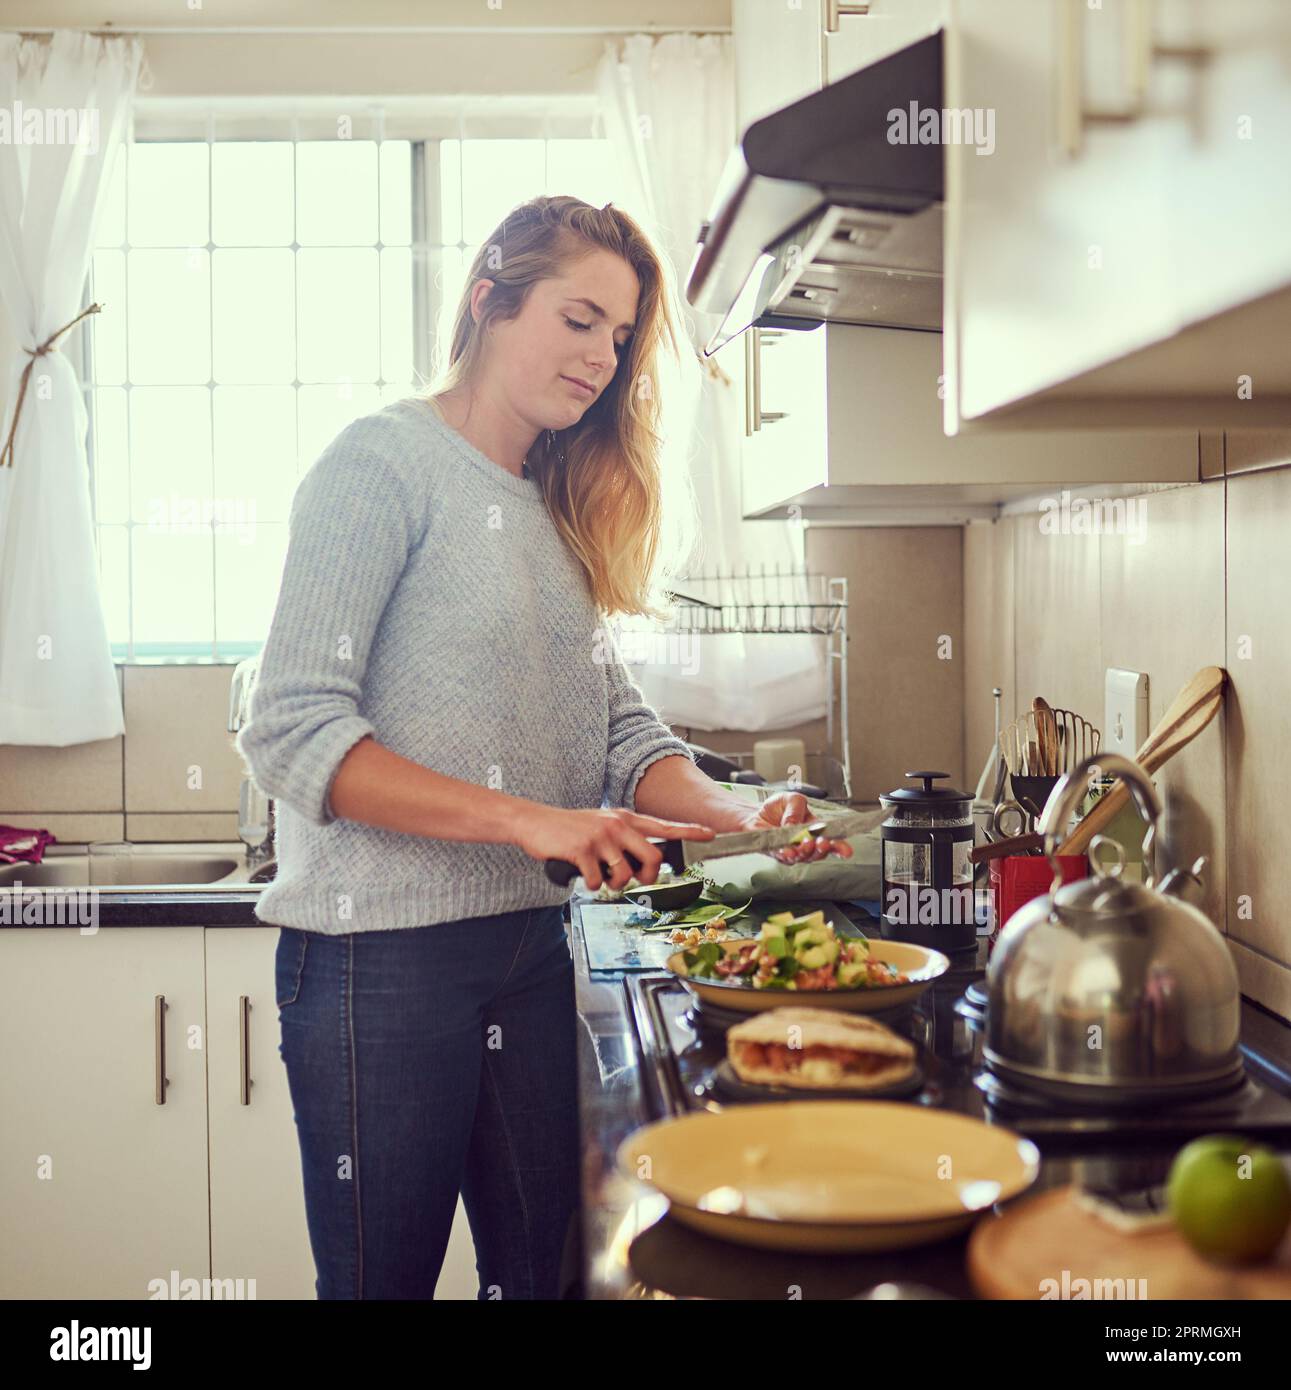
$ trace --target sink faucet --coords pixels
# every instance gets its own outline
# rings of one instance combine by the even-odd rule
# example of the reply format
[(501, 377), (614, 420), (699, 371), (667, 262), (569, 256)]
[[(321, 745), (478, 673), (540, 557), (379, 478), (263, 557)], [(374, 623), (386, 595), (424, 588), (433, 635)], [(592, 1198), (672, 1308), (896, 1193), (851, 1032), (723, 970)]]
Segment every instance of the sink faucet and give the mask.
[[(238, 833), (247, 847), (247, 865), (251, 881), (262, 881), (272, 876), (276, 866), (275, 831), (275, 802), (260, 790), (249, 773), (244, 772), (240, 787)], [(259, 655), (241, 661), (235, 668), (231, 682), (228, 731), (236, 734), (249, 719), (251, 696), (259, 671)]]

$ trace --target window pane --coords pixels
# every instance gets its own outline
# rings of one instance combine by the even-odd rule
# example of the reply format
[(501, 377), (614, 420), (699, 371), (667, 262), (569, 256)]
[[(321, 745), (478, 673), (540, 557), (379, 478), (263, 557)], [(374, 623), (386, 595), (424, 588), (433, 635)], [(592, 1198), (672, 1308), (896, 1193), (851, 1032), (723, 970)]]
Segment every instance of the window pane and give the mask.
[(210, 499), (211, 485), (210, 391), (197, 387), (137, 388), (130, 392), (132, 517), (136, 523), (158, 527), (188, 518), (193, 508)]
[(127, 522), (129, 514), (128, 482), (129, 472), (129, 443), (127, 413), (127, 393), (118, 387), (98, 388), (94, 395), (94, 459), (95, 515), (99, 524)]
[(163, 642), (211, 644), (213, 637), (212, 535), (209, 526), (190, 529), (175, 528), (167, 530), (136, 527), (131, 533), (134, 571), (133, 588), (134, 636), (135, 643)]
[(128, 235), (132, 246), (204, 247), (209, 241), (209, 192), (208, 145), (203, 141), (178, 143), (144, 142), (131, 144), (128, 162)]
[(297, 480), (296, 459), (296, 394), (290, 386), (217, 387), (213, 393), (214, 429), (214, 490), (217, 503), (226, 510), (215, 518), (240, 525), (245, 521), (270, 524), (286, 521)]
[(384, 244), (395, 246), (411, 244), (412, 236), (411, 180), (411, 144), (407, 141), (386, 141), (379, 146), (381, 219), (380, 239)]
[[(462, 240), (461, 187), (461, 144), (459, 140), (441, 140), (439, 150), (441, 222), (440, 240), (446, 244), (458, 243)], [(433, 227), (429, 234), (434, 235)]]
[(422, 394), (424, 387), (415, 381), (389, 382), (380, 389), (380, 405), (384, 405)]
[(297, 241), (302, 245), (374, 245), (377, 240), (378, 219), (376, 169), (376, 146), (373, 141), (329, 141), (297, 143)]
[(206, 250), (130, 251), (128, 260), (130, 380), (142, 383), (202, 383), (210, 380), (210, 256)]
[(221, 245), (287, 246), (294, 237), (294, 198), (293, 149), (290, 142), (237, 141), (216, 143), (212, 148), (213, 219), (212, 241)]
[(379, 409), (382, 403), (376, 387), (371, 385), (354, 387), (344, 386), (302, 386), (297, 393), (299, 440), (299, 475), (303, 476), (337, 435), (353, 420)]
[(220, 250), (213, 253), (214, 297), (214, 378), (220, 382), (290, 383), (295, 377), (295, 299), (293, 253), (288, 249), (258, 250)]
[(252, 528), (219, 525), (215, 529), (216, 599), (216, 635), (218, 643), (227, 644), (261, 641), (267, 636), (280, 587), (288, 540), (288, 526), (259, 524)]
[(463, 250), (456, 247), (447, 247), (433, 251), (430, 260), (430, 274), (439, 308), (435, 330), (436, 363), (446, 363), (451, 341), (453, 324), (469, 270), (479, 248), (472, 246)]
[(397, 248), (382, 250), (381, 255), (381, 335), (382, 343), (381, 376), (386, 380), (409, 380), (413, 373), (413, 295), (411, 250)]
[(100, 583), (100, 591), (110, 644), (126, 644), (129, 639), (129, 602), (128, 535), (126, 527), (113, 525), (99, 528), (97, 534)]
[(588, 139), (552, 139), (548, 142), (548, 168), (546, 192), (551, 195), (570, 194), (599, 208), (618, 197), (618, 184), (609, 140)]
[(125, 271), (125, 252), (100, 250), (93, 255), (93, 292), (96, 300), (104, 306), (101, 313), (92, 320), (94, 379), (101, 384), (120, 384), (126, 380), (126, 339), (127, 305)]
[(379, 372), (378, 313), (378, 253), (371, 249), (303, 250), (297, 253), (298, 311), (298, 370), (300, 380), (314, 382), (338, 381), (375, 382)]
[(481, 243), (492, 233), (506, 213), (518, 203), (544, 191), (544, 142), (540, 139), (475, 139), (463, 142), (462, 160), (463, 236), (467, 242)]
[(125, 208), (126, 204), (126, 156), (127, 146), (123, 143), (117, 149), (111, 170), (106, 179), (96, 232), (96, 245), (102, 247), (120, 247), (126, 240)]

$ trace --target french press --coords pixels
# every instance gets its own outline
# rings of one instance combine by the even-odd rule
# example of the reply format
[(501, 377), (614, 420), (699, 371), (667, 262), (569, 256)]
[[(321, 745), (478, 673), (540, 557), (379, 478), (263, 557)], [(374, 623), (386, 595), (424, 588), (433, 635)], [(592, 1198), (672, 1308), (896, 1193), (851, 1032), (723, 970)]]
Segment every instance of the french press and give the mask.
[(880, 828), (882, 865), (881, 933), (885, 937), (943, 950), (963, 949), (976, 946), (972, 853), (974, 838), (971, 795), (949, 787), (936, 788), (933, 783), (950, 775), (940, 771), (911, 771), (904, 776), (922, 781), (922, 787), (902, 787), (880, 796), (880, 803), (889, 813)]

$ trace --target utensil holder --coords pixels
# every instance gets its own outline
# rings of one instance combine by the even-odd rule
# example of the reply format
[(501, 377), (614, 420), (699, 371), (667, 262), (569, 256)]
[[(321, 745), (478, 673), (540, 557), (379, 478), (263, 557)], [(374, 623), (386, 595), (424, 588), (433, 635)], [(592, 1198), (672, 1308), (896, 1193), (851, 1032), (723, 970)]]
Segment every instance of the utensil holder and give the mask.
[[(993, 948), (1000, 932), (1014, 913), (1026, 903), (1049, 892), (1053, 886), (1054, 871), (1050, 861), (1042, 855), (1022, 855), (989, 860), (993, 915), (993, 925), (988, 944), (988, 955)], [(1089, 877), (1089, 868), (1087, 855), (1058, 855), (1057, 860), (1063, 883)]]

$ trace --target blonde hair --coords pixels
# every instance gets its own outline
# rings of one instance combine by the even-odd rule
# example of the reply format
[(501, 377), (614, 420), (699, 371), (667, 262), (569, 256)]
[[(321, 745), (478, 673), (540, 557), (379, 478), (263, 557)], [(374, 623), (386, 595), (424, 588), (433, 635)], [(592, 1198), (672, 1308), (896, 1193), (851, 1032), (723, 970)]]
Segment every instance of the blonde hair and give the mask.
[[(592, 597), (604, 614), (668, 615), (651, 598), (661, 534), (659, 399), (655, 369), (657, 353), (666, 343), (676, 355), (678, 339), (669, 307), (663, 264), (636, 221), (610, 204), (599, 209), (571, 196), (541, 196), (514, 207), (478, 250), (455, 314), (446, 366), (426, 395), (432, 397), (470, 382), (483, 362), (490, 322), (516, 318), (536, 282), (562, 274), (568, 265), (599, 247), (622, 257), (637, 275), (640, 289), (634, 332), (609, 384), (574, 426), (560, 432), (542, 431), (529, 455), (529, 466), (557, 528), (585, 570)], [(481, 278), (494, 282), (475, 320), (470, 307), (471, 290)]]

